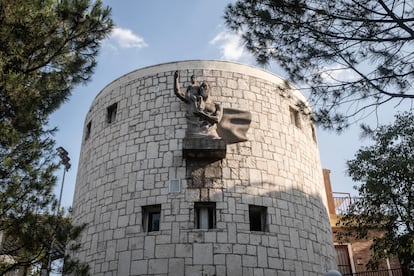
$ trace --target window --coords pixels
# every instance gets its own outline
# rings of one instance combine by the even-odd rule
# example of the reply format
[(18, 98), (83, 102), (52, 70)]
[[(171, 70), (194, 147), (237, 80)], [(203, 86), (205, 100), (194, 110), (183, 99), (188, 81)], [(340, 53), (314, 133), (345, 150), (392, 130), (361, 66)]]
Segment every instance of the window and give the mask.
[(311, 124), (312, 137), (315, 143), (317, 142), (316, 133), (316, 132), (315, 128), (313, 124)]
[(300, 118), (299, 111), (291, 107), (289, 107), (291, 122), (293, 124), (297, 127), (299, 128), (301, 127), (300, 124)]
[(216, 203), (214, 202), (195, 202), (194, 208), (195, 212), (195, 227), (198, 229), (212, 229), (216, 228)]
[(180, 181), (179, 179), (175, 179), (173, 180), (169, 180), (169, 192), (172, 193), (179, 193), (180, 191)]
[(250, 230), (253, 231), (267, 231), (267, 207), (253, 205), (249, 205), (249, 212)]
[(85, 140), (88, 140), (90, 136), (91, 132), (91, 124), (92, 122), (91, 121), (87, 124), (86, 129), (85, 136)]
[(145, 232), (159, 231), (160, 227), (160, 223), (161, 205), (151, 205), (147, 206), (143, 206), (142, 209), (142, 222), (143, 228)]
[(109, 124), (115, 121), (116, 117), (117, 109), (117, 103), (115, 103), (113, 104), (108, 107), (107, 108), (107, 120), (108, 124)]

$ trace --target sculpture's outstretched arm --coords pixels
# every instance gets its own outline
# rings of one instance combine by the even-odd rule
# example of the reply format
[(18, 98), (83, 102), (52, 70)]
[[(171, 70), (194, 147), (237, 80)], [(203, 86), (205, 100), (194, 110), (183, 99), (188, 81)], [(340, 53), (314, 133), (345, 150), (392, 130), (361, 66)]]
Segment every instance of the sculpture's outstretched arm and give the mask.
[(186, 103), (188, 103), (188, 101), (185, 97), (181, 90), (179, 82), (179, 72), (177, 71), (175, 71), (174, 76), (174, 92), (175, 94), (178, 98)]

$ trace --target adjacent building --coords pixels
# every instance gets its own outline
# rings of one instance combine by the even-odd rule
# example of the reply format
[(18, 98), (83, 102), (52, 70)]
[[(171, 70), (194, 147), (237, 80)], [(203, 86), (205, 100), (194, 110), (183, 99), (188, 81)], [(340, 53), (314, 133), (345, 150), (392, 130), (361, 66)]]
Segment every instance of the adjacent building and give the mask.
[(359, 199), (355, 197), (351, 197), (350, 193), (334, 192), (332, 190), (330, 178), (330, 170), (326, 169), (323, 169), (324, 181), (327, 194), (328, 207), (336, 254), (338, 271), (342, 273), (343, 276), (364, 276), (368, 275), (375, 276), (389, 275), (400, 276), (404, 275), (397, 257), (387, 258), (380, 262), (379, 267), (375, 270), (370, 269), (368, 265), (369, 261), (372, 259), (373, 253), (372, 245), (375, 238), (384, 234), (377, 231), (370, 231), (369, 235), (365, 238), (357, 238), (356, 235), (340, 239), (337, 234), (344, 231), (339, 222), (342, 216), (347, 212), (348, 208), (354, 201)]

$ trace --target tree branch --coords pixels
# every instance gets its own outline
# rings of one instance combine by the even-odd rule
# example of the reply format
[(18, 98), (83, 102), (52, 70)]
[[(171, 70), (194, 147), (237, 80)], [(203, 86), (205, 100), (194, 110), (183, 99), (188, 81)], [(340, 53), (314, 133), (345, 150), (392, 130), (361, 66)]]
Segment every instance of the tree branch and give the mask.
[(410, 34), (411, 38), (414, 39), (414, 30), (407, 26), (403, 20), (395, 15), (396, 14), (392, 12), (384, 2), (383, 0), (377, 0), (390, 17), (394, 19), (397, 24), (409, 34)]

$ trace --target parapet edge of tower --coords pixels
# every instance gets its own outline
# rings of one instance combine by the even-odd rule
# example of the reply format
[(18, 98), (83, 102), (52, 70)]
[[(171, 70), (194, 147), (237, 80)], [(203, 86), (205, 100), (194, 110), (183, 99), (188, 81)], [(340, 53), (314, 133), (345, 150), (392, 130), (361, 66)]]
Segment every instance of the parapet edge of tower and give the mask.
[(111, 87), (116, 87), (127, 80), (131, 80), (158, 73), (179, 70), (186, 70), (190, 69), (197, 70), (208, 69), (222, 71), (229, 71), (267, 80), (288, 89), (295, 97), (305, 103), (308, 103), (307, 99), (301, 91), (293, 84), (274, 73), (254, 66), (231, 61), (215, 60), (185, 60), (162, 63), (139, 68), (123, 75), (114, 80), (109, 83), (95, 96), (94, 101), (105, 91), (111, 90)]

